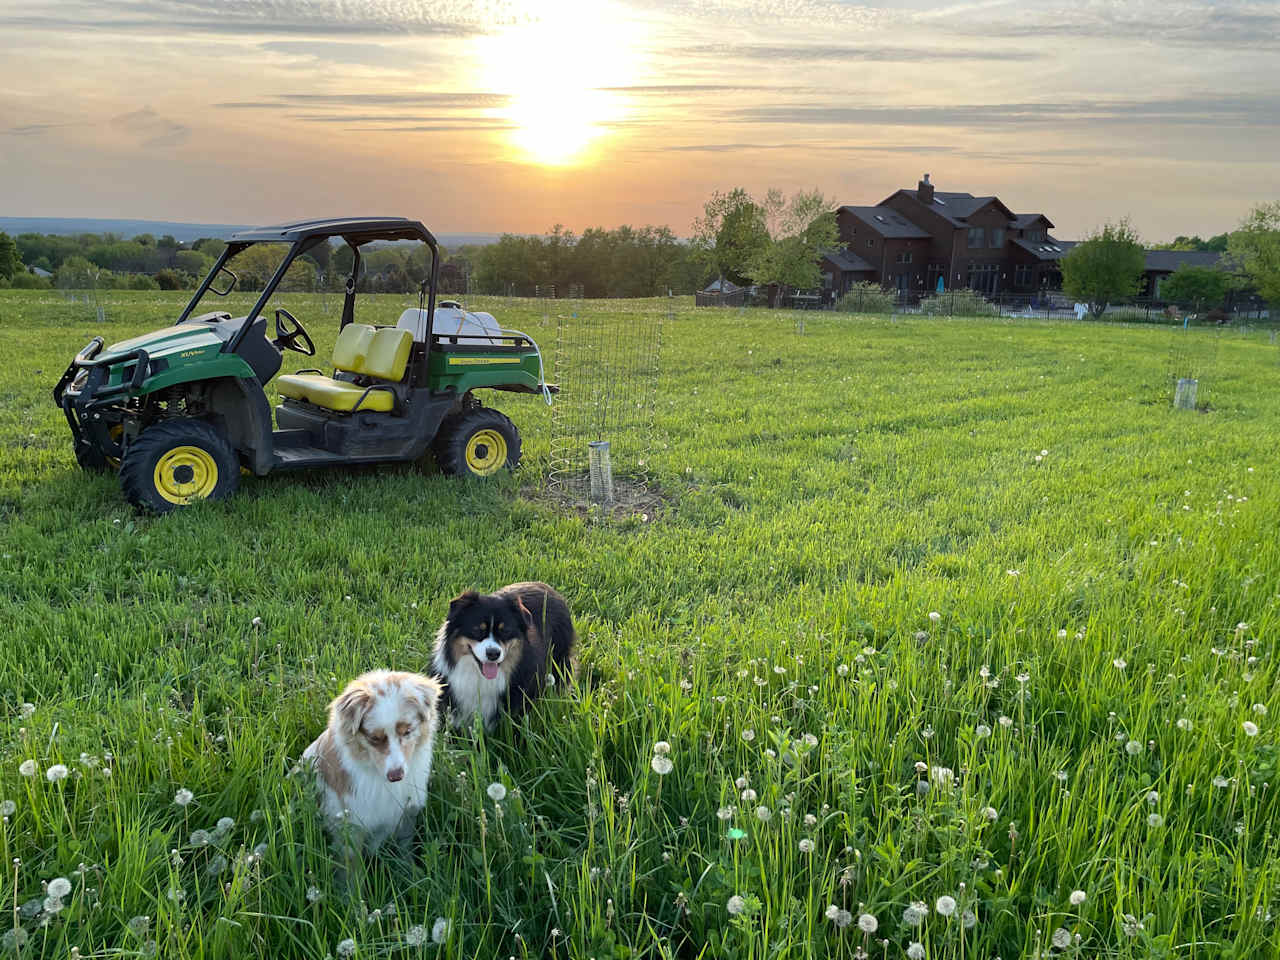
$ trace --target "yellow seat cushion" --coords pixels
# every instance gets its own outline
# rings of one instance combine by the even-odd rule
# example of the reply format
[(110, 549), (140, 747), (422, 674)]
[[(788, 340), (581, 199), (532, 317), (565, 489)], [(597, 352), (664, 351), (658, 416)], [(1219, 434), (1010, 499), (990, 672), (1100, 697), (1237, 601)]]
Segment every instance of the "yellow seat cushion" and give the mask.
[[(355, 411), (358, 400), (360, 411), (391, 412), (394, 407), (394, 396), (388, 389), (372, 389), (366, 396), (365, 387), (317, 374), (300, 374), (279, 377), (276, 381), (278, 391), (282, 396), (307, 401), (330, 410), (345, 412)], [(359, 400), (364, 394), (364, 401)]]
[[(341, 331), (333, 351), (332, 361), (336, 369), (385, 381), (398, 382), (403, 379), (413, 340), (410, 331), (393, 328), (377, 329), (371, 326), (351, 323)], [(352, 412), (366, 388), (352, 383), (317, 374), (299, 374), (279, 377), (275, 382), (281, 396), (307, 401), (333, 411)], [(394, 396), (389, 390), (379, 389), (368, 392), (358, 409), (379, 412), (391, 412), (394, 408)]]

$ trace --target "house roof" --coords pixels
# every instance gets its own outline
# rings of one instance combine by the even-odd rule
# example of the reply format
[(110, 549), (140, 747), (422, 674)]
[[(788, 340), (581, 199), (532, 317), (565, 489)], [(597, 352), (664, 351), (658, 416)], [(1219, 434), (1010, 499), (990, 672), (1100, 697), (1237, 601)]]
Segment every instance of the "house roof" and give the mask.
[(717, 279), (707, 286), (702, 292), (707, 293), (718, 293), (731, 294), (743, 289), (730, 281), (726, 279)]
[(1024, 229), (1030, 226), (1038, 220), (1043, 220), (1050, 229), (1055, 226), (1043, 213), (1026, 213), (1024, 214), (1015, 214), (1012, 226), (1016, 229)]
[(1145, 270), (1156, 272), (1172, 272), (1182, 266), (1215, 267), (1225, 268), (1226, 264), (1222, 263), (1223, 255), (1215, 251), (1148, 250), (1146, 253)]
[(990, 204), (995, 203), (1012, 220), (1017, 216), (995, 196), (976, 197), (966, 192), (957, 192), (935, 191), (933, 202), (926, 204), (919, 200), (918, 189), (901, 189), (895, 193), (907, 196), (948, 220), (953, 226), (962, 227), (967, 226), (967, 217)]
[(844, 205), (839, 208), (848, 212), (886, 238), (929, 239), (931, 235), (908, 220), (895, 210), (884, 206), (858, 206)]
[(1070, 249), (1076, 245), (1076, 241), (1059, 241), (1047, 235), (1046, 241), (1035, 241), (1018, 237), (1012, 238), (1010, 242), (1029, 252), (1042, 261), (1055, 261), (1061, 259)]
[(857, 255), (845, 250), (833, 250), (822, 253), (823, 258), (831, 263), (844, 272), (876, 272), (876, 267)]

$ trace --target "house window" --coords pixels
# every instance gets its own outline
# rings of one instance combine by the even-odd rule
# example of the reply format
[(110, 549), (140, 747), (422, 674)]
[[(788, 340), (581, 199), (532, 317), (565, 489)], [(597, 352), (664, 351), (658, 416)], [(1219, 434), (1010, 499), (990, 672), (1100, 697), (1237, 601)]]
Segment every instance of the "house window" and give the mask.
[(896, 262), (906, 264), (912, 263), (912, 253), (908, 251), (909, 252), (901, 252), (897, 254)]
[(1019, 287), (1026, 287), (1032, 285), (1032, 267), (1029, 265), (1021, 264), (1016, 266), (1015, 271), (1015, 284)]
[(870, 247), (874, 247), (874, 239), (868, 239), (867, 241), (867, 245), (870, 249)]
[(1005, 230), (1002, 228), (992, 228), (990, 235), (990, 248), (1003, 249), (1005, 242)]
[(969, 248), (980, 248), (984, 246), (984, 229), (980, 227), (972, 227), (968, 229), (968, 238), (967, 242)]

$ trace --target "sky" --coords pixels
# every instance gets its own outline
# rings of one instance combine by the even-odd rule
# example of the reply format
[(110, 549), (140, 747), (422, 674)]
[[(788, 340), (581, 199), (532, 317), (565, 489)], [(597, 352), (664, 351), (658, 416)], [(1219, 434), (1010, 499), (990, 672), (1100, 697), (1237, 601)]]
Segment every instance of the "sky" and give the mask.
[(1065, 240), (1126, 215), (1149, 242), (1231, 229), (1255, 203), (1280, 199), (1280, 0), (1016, 0), (839, 2), (834, 0), (113, 0), (0, 0), (0, 215), (264, 223), (315, 216), (366, 214), (413, 216), (438, 232), (543, 232), (559, 222), (567, 227), (666, 224), (683, 236), (713, 190), (819, 190), (835, 203), (872, 204), (929, 173), (936, 188), (998, 196), (1016, 212), (1044, 212)]

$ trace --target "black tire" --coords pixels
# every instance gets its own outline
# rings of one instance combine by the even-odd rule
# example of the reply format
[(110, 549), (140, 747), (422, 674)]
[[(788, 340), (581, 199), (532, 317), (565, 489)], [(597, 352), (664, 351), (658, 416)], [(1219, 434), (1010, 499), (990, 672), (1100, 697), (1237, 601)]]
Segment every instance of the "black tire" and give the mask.
[(510, 419), (498, 411), (481, 407), (474, 407), (449, 416), (442, 424), (433, 445), (433, 450), (441, 470), (448, 474), (478, 477), (487, 477), (504, 468), (516, 469), (521, 457), (521, 440), (517, 429)]
[(75, 444), (74, 453), (78, 465), (87, 472), (94, 473), (103, 473), (107, 471), (110, 465), (104, 454), (95, 446), (87, 441), (80, 441)]
[(234, 451), (223, 434), (208, 422), (191, 419), (176, 419), (162, 422), (149, 427), (127, 446), (120, 471), (120, 481), (125, 497), (137, 508), (159, 514), (166, 513), (200, 499), (221, 499), (235, 492), (239, 485), (240, 467)]

